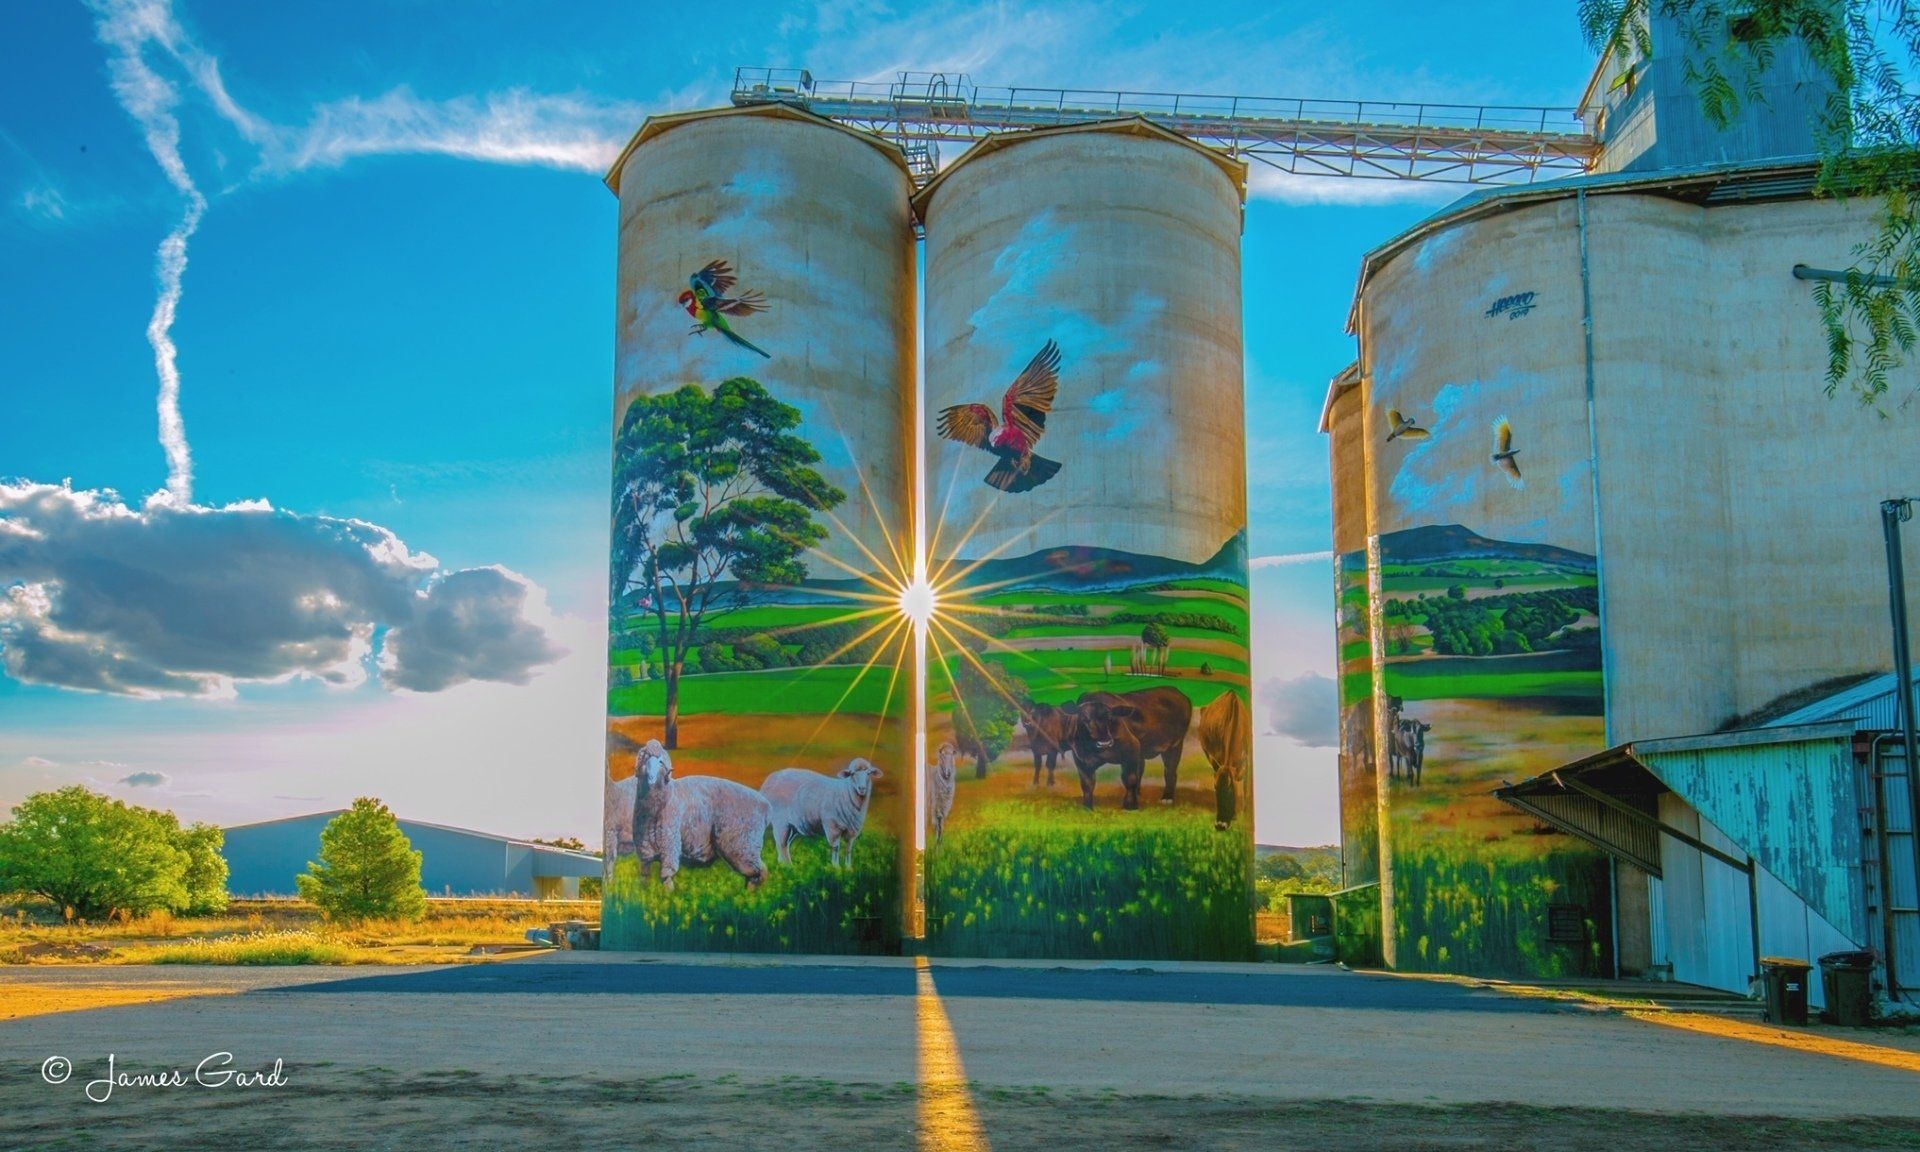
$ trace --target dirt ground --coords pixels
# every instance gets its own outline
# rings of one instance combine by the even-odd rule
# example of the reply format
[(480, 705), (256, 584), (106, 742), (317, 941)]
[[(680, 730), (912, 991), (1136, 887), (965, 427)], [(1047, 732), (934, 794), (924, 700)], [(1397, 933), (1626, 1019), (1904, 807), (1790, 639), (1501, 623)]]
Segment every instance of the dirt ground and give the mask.
[[(35, 969), (19, 977), (71, 995), (74, 984), (119, 979), (219, 993), (0, 1022), (0, 1148), (423, 1148), (922, 1149), (1342, 1148), (1643, 1150), (1920, 1148), (1920, 1074), (1446, 983), (1276, 966), (997, 964), (769, 960), (564, 954), (467, 968), (314, 971)], [(216, 1051), (251, 1071), (285, 1061), (281, 1087), (121, 1087), (98, 1105), (82, 1095), (113, 1052), (119, 1071), (187, 1070)], [(51, 1056), (72, 1060), (73, 1075), (52, 1085), (42, 1070)]]

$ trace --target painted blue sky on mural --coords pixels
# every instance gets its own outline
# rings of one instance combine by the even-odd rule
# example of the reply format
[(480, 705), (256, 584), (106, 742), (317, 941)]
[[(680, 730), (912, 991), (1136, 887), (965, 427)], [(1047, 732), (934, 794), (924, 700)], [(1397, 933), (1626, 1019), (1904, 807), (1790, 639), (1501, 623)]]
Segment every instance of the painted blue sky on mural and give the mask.
[[(984, 83), (1467, 102), (1571, 104), (1590, 64), (1570, 11), (1516, 2), (1424, 11), (1374, 0), (1336, 6), (735, 4), (721, 29), (705, 10), (626, 5), (397, 7), (370, 3), (242, 5), (104, 0), (8, 6), (0, 21), (0, 352), (8, 407), (0, 432), (0, 521), (29, 529), (0, 554), (0, 805), (75, 780), (206, 820), (235, 821), (328, 807), (374, 792), (409, 816), (528, 834), (590, 834), (597, 820), (608, 415), (612, 380), (615, 203), (597, 177), (644, 115), (723, 103), (735, 64), (805, 64), (821, 76), (885, 80), (897, 69), (964, 71)], [(1260, 712), (1261, 840), (1323, 843), (1335, 836), (1331, 742), (1312, 722), (1331, 664), (1326, 446), (1314, 430), (1325, 382), (1353, 356), (1343, 325), (1359, 255), (1452, 197), (1448, 189), (1256, 174), (1244, 233), (1250, 497)]]

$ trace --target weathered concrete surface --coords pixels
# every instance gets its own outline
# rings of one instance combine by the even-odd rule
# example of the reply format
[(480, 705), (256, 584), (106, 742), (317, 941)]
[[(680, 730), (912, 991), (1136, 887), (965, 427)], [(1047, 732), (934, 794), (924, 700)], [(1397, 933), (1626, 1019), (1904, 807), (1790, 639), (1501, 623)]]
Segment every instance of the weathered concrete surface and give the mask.
[[(1661, 1027), (1631, 1019), (1445, 983), (1342, 972), (1229, 965), (939, 965), (930, 974), (975, 1094), (1043, 1088), (1053, 1092), (1286, 1101), (1345, 1099), (1414, 1104), (1508, 1103), (1722, 1115), (1920, 1117), (1919, 1079), (1909, 1072)], [(785, 1076), (882, 1087), (914, 1082), (921, 1044), (914, 971), (905, 961), (799, 963), (758, 958), (711, 962), (582, 953), (451, 969), (189, 970), (48, 968), (23, 970), (14, 977), (50, 985), (105, 980), (218, 984), (233, 994), (0, 1023), (0, 1049), (7, 1053), (0, 1112), (28, 1124), (45, 1108), (73, 1114), (82, 1078), (99, 1075), (110, 1052), (123, 1068), (188, 1067), (214, 1051), (231, 1051), (239, 1068), (288, 1062), (288, 1096), (334, 1089), (357, 1076), (543, 1078), (563, 1098), (573, 1081), (686, 1075), (706, 1083), (776, 1084)], [(62, 1087), (41, 1083), (40, 1062), (56, 1054), (74, 1061), (76, 1078)]]

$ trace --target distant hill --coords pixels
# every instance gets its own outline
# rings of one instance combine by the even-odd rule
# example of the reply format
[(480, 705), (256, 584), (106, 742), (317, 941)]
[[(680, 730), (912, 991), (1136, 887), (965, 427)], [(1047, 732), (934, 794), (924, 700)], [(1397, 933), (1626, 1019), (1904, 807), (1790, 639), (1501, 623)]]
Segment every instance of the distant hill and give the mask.
[(1551, 545), (1498, 540), (1484, 537), (1459, 524), (1425, 526), (1382, 535), (1379, 540), (1382, 562), (1409, 564), (1458, 559), (1510, 559), (1552, 565), (1585, 573), (1596, 572), (1596, 560), (1592, 555)]
[(1060, 591), (1082, 591), (1135, 586), (1183, 579), (1208, 578), (1245, 582), (1247, 575), (1247, 551), (1244, 532), (1229, 539), (1215, 555), (1197, 565), (1163, 557), (1104, 548), (1072, 546), (1037, 551), (1021, 557), (986, 561), (967, 575), (965, 586), (991, 585), (1009, 589), (1036, 588)]

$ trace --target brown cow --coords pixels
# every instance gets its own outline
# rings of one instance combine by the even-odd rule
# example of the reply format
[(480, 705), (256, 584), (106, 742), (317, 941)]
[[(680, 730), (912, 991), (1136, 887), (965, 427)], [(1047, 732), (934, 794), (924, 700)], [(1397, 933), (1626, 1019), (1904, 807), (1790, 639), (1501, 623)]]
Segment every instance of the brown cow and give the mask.
[(1020, 720), (1026, 732), (1034, 767), (1033, 786), (1039, 785), (1043, 760), (1049, 789), (1055, 784), (1055, 771), (1060, 753), (1068, 750), (1074, 725), (1073, 717), (1057, 706), (1040, 704), (1028, 699), (1021, 699), (1017, 704)]
[(1199, 738), (1202, 750), (1215, 773), (1216, 829), (1225, 830), (1235, 819), (1238, 795), (1249, 763), (1250, 729), (1248, 711), (1237, 693), (1227, 690), (1199, 712)]
[(1137, 810), (1145, 761), (1158, 756), (1164, 765), (1163, 805), (1174, 802), (1178, 765), (1192, 717), (1192, 702), (1178, 689), (1162, 686), (1122, 693), (1088, 692), (1061, 709), (1074, 718), (1070, 747), (1079, 773), (1084, 807), (1092, 809), (1095, 775), (1099, 767), (1112, 762), (1120, 767), (1123, 787), (1123, 809)]

